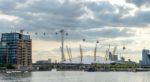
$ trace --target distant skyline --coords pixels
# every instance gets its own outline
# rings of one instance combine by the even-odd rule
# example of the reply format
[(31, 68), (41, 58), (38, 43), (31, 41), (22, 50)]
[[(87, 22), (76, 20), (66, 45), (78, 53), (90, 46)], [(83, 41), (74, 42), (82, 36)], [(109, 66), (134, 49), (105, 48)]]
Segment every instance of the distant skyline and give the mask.
[[(84, 55), (88, 55), (93, 56), (94, 49), (96, 41), (99, 40), (100, 44), (110, 45), (118, 45), (117, 53), (121, 53), (126, 59), (130, 59), (138, 62), (142, 56), (142, 49), (150, 49), (150, 21), (150, 0), (0, 0), (0, 33), (11, 32), (15, 32), (16, 30), (18, 33), (20, 29), (25, 29), (25, 35), (27, 31), (33, 39), (33, 62), (40, 59), (44, 59), (46, 60), (49, 58), (60, 60), (60, 49), (59, 51), (60, 43), (60, 36), (54, 33), (61, 29), (65, 29), (69, 34), (66, 38), (65, 44), (72, 48), (72, 52), (74, 57), (79, 56), (79, 45), (82, 44), (84, 52)], [(109, 46), (103, 46), (99, 45), (97, 55), (104, 57), (105, 53), (105, 49)], [(86, 40), (85, 42), (81, 42), (84, 37)], [(126, 50), (121, 49), (124, 46), (126, 46)], [(42, 33), (46, 33), (46, 36), (42, 35)], [(34, 34), (38, 31), (38, 35)], [(111, 50), (114, 50), (112, 46)]]

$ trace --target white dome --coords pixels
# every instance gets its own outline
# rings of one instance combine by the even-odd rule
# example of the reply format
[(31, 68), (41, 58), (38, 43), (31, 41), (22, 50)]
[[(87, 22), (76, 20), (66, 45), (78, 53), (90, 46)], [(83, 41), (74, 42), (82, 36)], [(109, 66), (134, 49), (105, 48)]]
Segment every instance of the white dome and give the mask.
[[(93, 56), (86, 56), (84, 57), (83, 58), (83, 62), (82, 60), (83, 64), (99, 63), (109, 63), (114, 62), (109, 60), (107, 62), (104, 57), (97, 56), (96, 58), (97, 60), (95, 63), (94, 58)], [(72, 59), (72, 63), (81, 63), (81, 61), (80, 57), (77, 57)], [(70, 63), (70, 61), (68, 59), (64, 62), (66, 63)]]

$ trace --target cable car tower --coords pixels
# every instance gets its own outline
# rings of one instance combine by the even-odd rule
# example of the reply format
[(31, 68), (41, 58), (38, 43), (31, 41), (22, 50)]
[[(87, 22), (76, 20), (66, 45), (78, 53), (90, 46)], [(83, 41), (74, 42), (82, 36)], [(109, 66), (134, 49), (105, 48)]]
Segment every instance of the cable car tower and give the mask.
[(64, 29), (59, 30), (61, 31), (56, 32), (56, 35), (60, 34), (61, 36), (61, 63), (64, 63), (65, 59), (64, 50), (64, 37), (69, 35), (68, 34)]

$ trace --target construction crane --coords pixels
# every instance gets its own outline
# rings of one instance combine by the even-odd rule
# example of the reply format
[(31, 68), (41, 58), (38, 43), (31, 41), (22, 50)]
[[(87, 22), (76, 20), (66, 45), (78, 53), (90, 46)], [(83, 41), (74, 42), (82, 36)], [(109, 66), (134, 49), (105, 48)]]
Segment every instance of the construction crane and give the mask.
[(116, 54), (117, 47), (118, 46), (114, 45), (115, 46), (113, 52), (110, 51), (111, 45), (109, 43), (109, 46), (106, 50), (105, 56), (106, 60), (109, 60), (107, 59), (112, 60), (115, 54)]
[(106, 62), (109, 58), (108, 54), (109, 56), (109, 54), (108, 50), (109, 51), (108, 47), (105, 52), (105, 56)]
[(106, 48), (105, 57), (106, 61), (110, 59), (109, 53), (110, 55), (110, 49), (111, 45), (109, 43), (107, 50)]
[(115, 46), (113, 51), (113, 55), (115, 55), (116, 54), (117, 46)]
[(111, 46), (109, 43), (108, 47), (107, 56), (110, 61), (111, 57), (110, 59), (110, 52), (111, 54), (110, 50)]
[(109, 44), (108, 51), (109, 54), (110, 50), (111, 45)]
[(83, 51), (81, 45), (80, 46), (80, 59), (81, 57), (80, 61), (81, 59), (81, 65), (83, 62)]

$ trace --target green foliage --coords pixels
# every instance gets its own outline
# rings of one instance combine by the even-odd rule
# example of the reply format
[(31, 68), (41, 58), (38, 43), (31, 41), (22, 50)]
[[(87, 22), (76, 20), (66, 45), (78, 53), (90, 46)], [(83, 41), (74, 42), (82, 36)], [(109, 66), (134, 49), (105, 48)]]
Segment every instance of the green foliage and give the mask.
[(0, 67), (5, 67), (5, 65), (4, 64), (0, 64)]
[(113, 67), (109, 64), (105, 66), (108, 68), (110, 68)]
[(131, 66), (129, 64), (125, 64), (124, 67), (125, 68), (129, 68)]
[(121, 65), (119, 64), (115, 64), (114, 67), (117, 72), (121, 67)]
[(84, 70), (85, 67), (84, 66), (80, 66), (79, 68), (80, 70)]
[(95, 66), (96, 68), (100, 68), (102, 66), (100, 64), (96, 64)]
[(115, 64), (115, 68), (120, 68), (122, 66), (119, 64)]
[(9, 64), (5, 67), (8, 69), (15, 69), (15, 67), (13, 65)]
[(15, 69), (15, 67), (11, 64), (0, 64), (0, 70), (11, 69)]
[(0, 67), (0, 70), (6, 70), (6, 67)]

